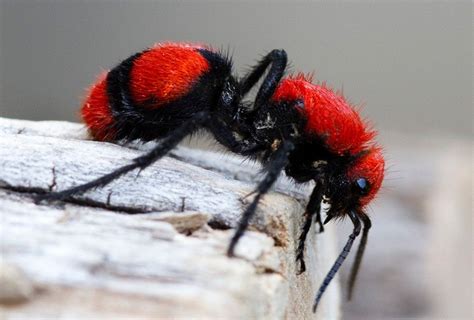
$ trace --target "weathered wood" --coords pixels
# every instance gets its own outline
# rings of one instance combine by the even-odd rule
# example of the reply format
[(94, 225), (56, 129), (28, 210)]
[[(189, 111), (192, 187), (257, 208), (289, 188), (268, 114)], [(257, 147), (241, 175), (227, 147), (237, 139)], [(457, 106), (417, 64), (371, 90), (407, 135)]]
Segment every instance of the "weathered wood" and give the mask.
[[(85, 140), (87, 136), (81, 125), (62, 122), (33, 122), (0, 118), (0, 196), (2, 265), (0, 269), (0, 309), (7, 318), (63, 317), (67, 318), (132, 316), (139, 318), (195, 317), (200, 318), (277, 319), (333, 319), (339, 317), (339, 298), (337, 282), (331, 285), (316, 315), (311, 314), (311, 305), (322, 278), (334, 260), (334, 235), (331, 227), (321, 236), (313, 228), (309, 235), (306, 254), (307, 272), (297, 277), (294, 255), (307, 189), (294, 187), (286, 179), (280, 179), (274, 192), (265, 196), (252, 224), (252, 231), (247, 233), (236, 248), (237, 258), (229, 259), (224, 252), (241, 212), (250, 199), (242, 199), (252, 191), (258, 177), (258, 166), (253, 166), (236, 157), (181, 147), (139, 174), (132, 172), (103, 188), (88, 192), (73, 202), (35, 205), (31, 199), (32, 192), (59, 190), (88, 181), (126, 163), (146, 150), (148, 146), (138, 146), (139, 150), (106, 143)], [(12, 305), (2, 294), (14, 296), (3, 289), (7, 281), (20, 284), (31, 283), (35, 290), (23, 290), (21, 299)], [(20, 269), (13, 278), (1, 270)]]

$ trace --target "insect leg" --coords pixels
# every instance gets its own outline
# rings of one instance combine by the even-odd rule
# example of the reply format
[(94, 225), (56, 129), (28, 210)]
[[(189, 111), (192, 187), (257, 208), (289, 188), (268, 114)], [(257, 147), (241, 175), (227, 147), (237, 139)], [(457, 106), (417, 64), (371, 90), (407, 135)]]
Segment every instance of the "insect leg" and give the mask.
[(346, 258), (350, 251), (354, 241), (359, 234), (361, 230), (361, 226), (360, 221), (357, 215), (354, 211), (350, 211), (348, 214), (354, 226), (353, 231), (349, 237), (342, 251), (328, 273), (324, 279), (322, 284), (319, 289), (317, 294), (315, 300), (313, 307), (313, 312), (316, 312), (316, 310), (323, 294), (331, 281), (334, 277), (337, 272)]
[(304, 255), (305, 241), (308, 233), (312, 224), (314, 214), (320, 215), (320, 205), (322, 197), (321, 187), (317, 184), (313, 190), (308, 203), (304, 214), (305, 220), (303, 225), (301, 234), (299, 238), (299, 242), (296, 253), (296, 260), (300, 265), (300, 269), (297, 274), (303, 273), (306, 269), (304, 259)]
[(289, 153), (294, 149), (294, 144), (290, 141), (283, 141), (278, 150), (276, 150), (267, 167), (267, 172), (264, 180), (260, 182), (255, 191), (256, 195), (251, 204), (247, 207), (242, 216), (237, 227), (237, 229), (232, 238), (227, 251), (228, 256), (233, 256), (235, 247), (237, 243), (247, 228), (250, 220), (254, 216), (259, 200), (270, 188), (277, 179), (282, 170), (284, 169), (288, 162)]
[(319, 227), (319, 231), (320, 233), (324, 232), (324, 225), (321, 218), (321, 214), (320, 211), (316, 213), (316, 222), (318, 223)]
[(36, 202), (47, 201), (55, 201), (64, 200), (74, 195), (78, 195), (95, 188), (104, 186), (128, 172), (138, 168), (143, 169), (152, 164), (165, 155), (172, 149), (184, 138), (204, 125), (204, 124), (210, 117), (204, 113), (199, 113), (197, 116), (184, 123), (184, 124), (173, 131), (166, 137), (160, 140), (160, 144), (146, 154), (142, 156), (135, 158), (132, 163), (119, 168), (110, 173), (89, 182), (63, 191), (50, 193), (37, 196)]
[(355, 259), (352, 266), (350, 275), (349, 279), (348, 292), (348, 300), (352, 299), (352, 295), (359, 268), (361, 263), (367, 242), (369, 229), (371, 228), (371, 221), (369, 217), (363, 212), (359, 212), (359, 216), (363, 224), (362, 236), (359, 244)]
[(287, 55), (285, 51), (281, 49), (275, 49), (265, 56), (243, 79), (241, 83), (241, 91), (242, 95), (246, 95), (262, 76), (271, 63), (271, 68), (262, 83), (255, 100), (255, 108), (257, 108), (270, 99), (283, 75), (287, 64)]

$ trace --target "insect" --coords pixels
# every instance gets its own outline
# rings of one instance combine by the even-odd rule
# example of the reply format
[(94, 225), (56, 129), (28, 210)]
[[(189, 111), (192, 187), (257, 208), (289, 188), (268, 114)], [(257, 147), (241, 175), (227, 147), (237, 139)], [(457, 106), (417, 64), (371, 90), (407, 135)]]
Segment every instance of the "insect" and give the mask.
[[(144, 169), (165, 155), (187, 136), (200, 129), (207, 129), (216, 140), (233, 152), (260, 161), (265, 167), (265, 178), (256, 186), (254, 198), (244, 211), (226, 252), (232, 257), (236, 245), (247, 228), (260, 200), (268, 191), (283, 171), (298, 184), (313, 181), (315, 185), (306, 208), (296, 255), (300, 273), (305, 271), (304, 253), (306, 237), (314, 220), (318, 223), (320, 231), (324, 231), (324, 224), (335, 218), (349, 217), (354, 227), (342, 251), (324, 280), (317, 294), (313, 308), (315, 312), (322, 295), (348, 254), (357, 236), (363, 232), (349, 281), (349, 297), (352, 291), (364, 251), (371, 222), (364, 209), (375, 196), (381, 185), (384, 175), (384, 160), (381, 148), (374, 143), (375, 133), (344, 98), (326, 86), (313, 84), (309, 78), (301, 74), (283, 78), (287, 62), (285, 50), (272, 50), (245, 76), (239, 79), (232, 75), (232, 63), (230, 58), (208, 47), (179, 43), (160, 44), (133, 55), (116, 66), (94, 84), (82, 107), (82, 116), (92, 136), (101, 141), (138, 140), (144, 141), (159, 140), (159, 144), (146, 154), (136, 158), (132, 162), (90, 182), (66, 190), (38, 196), (37, 201), (65, 200), (91, 189), (103, 186), (134, 169)], [(253, 103), (244, 101), (245, 95), (263, 78)], [(329, 202), (330, 208), (323, 223), (320, 211), (322, 201)]]

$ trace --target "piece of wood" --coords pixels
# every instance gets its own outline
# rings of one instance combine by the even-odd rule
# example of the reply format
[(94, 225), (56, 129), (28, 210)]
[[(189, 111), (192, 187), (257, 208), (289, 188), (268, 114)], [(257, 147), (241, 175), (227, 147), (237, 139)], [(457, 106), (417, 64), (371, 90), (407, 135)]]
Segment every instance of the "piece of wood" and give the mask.
[[(0, 194), (2, 269), (19, 270), (15, 277), (0, 276), (0, 298), (5, 283), (23, 285), (18, 303), (5, 303), (0, 299), (0, 312), (6, 319), (55, 317), (70, 318), (114, 318), (118, 317), (159, 318), (310, 319), (335, 319), (339, 317), (339, 291), (337, 281), (333, 282), (326, 293), (315, 316), (311, 311), (314, 296), (324, 276), (335, 259), (335, 239), (331, 226), (321, 235), (313, 227), (308, 237), (306, 254), (307, 272), (296, 276), (295, 250), (308, 189), (294, 186), (285, 179), (280, 179), (274, 191), (264, 197), (251, 227), (236, 248), (236, 258), (228, 258), (225, 253), (230, 237), (242, 211), (252, 198), (243, 198), (252, 191), (259, 177), (258, 166), (243, 162), (241, 158), (181, 147), (139, 174), (133, 171), (103, 188), (91, 191), (71, 202), (35, 205), (32, 200), (32, 192), (60, 190), (85, 182), (109, 172), (143, 153), (149, 146), (132, 145), (128, 147), (88, 140), (84, 128), (78, 124), (62, 122), (35, 122), (0, 118)], [(25, 283), (31, 283), (33, 290), (26, 290)]]

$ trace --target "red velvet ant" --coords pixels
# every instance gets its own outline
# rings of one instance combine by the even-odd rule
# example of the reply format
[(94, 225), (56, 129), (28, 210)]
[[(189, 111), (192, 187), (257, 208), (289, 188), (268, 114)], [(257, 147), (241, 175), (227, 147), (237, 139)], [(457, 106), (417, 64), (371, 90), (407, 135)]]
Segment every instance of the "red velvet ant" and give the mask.
[[(302, 75), (282, 79), (286, 68), (287, 56), (285, 50), (272, 50), (241, 80), (232, 75), (232, 64), (230, 59), (208, 47), (185, 44), (166, 43), (158, 45), (129, 57), (110, 71), (93, 86), (82, 108), (82, 116), (91, 134), (98, 140), (111, 141), (139, 139), (143, 141), (158, 140), (162, 142), (148, 153), (137, 158), (131, 163), (88, 183), (62, 191), (39, 196), (37, 200), (63, 200), (91, 189), (103, 186), (131, 170), (145, 168), (164, 156), (184, 138), (199, 129), (207, 129), (217, 141), (233, 152), (259, 160), (265, 167), (265, 178), (256, 187), (254, 199), (244, 212), (228, 248), (228, 255), (232, 256), (237, 242), (246, 230), (260, 199), (271, 187), (282, 171), (298, 183), (314, 181), (315, 185), (304, 214), (304, 222), (295, 258), (300, 266), (300, 273), (305, 271), (304, 254), (305, 240), (314, 218), (323, 232), (323, 225), (335, 218), (350, 217), (354, 228), (342, 251), (323, 282), (317, 294), (313, 309), (315, 311), (323, 293), (347, 256), (355, 239), (362, 229), (362, 237), (351, 273), (349, 284), (350, 297), (365, 247), (371, 222), (364, 209), (380, 188), (384, 175), (384, 161), (381, 150), (373, 141), (375, 134), (344, 98), (323, 85), (316, 85)], [(246, 103), (243, 99), (269, 68), (252, 104)], [(320, 212), (321, 201), (328, 201), (331, 205), (323, 224)]]

